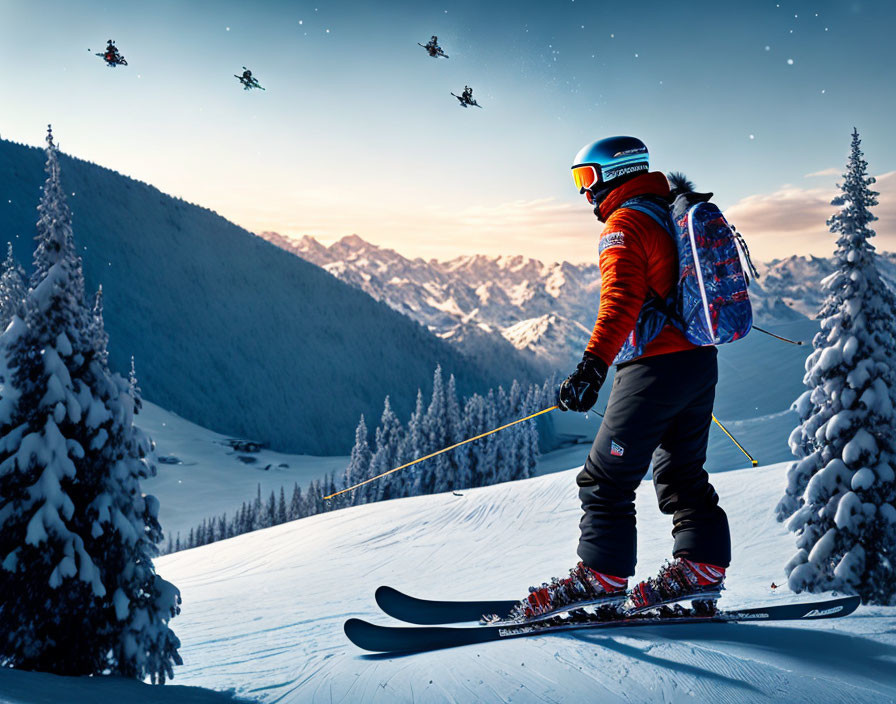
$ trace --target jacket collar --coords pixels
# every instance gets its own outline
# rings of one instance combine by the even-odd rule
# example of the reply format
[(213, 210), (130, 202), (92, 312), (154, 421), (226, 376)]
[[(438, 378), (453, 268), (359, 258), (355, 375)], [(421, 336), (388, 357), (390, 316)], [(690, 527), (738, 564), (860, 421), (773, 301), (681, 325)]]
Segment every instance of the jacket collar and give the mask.
[(663, 173), (658, 171), (641, 174), (622, 184), (617, 188), (611, 191), (599, 205), (595, 212), (600, 222), (606, 222), (612, 213), (628, 200), (637, 196), (649, 194), (667, 198), (671, 195), (668, 181)]

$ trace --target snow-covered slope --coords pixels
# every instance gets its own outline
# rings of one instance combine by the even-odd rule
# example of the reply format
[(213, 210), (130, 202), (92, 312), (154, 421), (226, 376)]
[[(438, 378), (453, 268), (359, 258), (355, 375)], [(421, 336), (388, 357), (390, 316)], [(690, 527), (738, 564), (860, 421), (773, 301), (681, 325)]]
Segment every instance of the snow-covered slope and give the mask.
[(210, 431), (145, 401), (136, 422), (155, 441), (158, 475), (142, 483), (143, 491), (160, 499), (160, 521), (166, 536), (175, 537), (179, 532), (182, 538), (202, 520), (225, 513), (231, 515), (243, 502), (252, 500), (260, 486), (263, 499), (284, 487), (288, 498), (296, 481), (305, 490), (310, 481), (325, 478), (331, 471), (341, 475), (347, 465), (347, 456), (329, 456), (289, 455), (251, 446), (243, 441), (235, 446), (232, 438)]
[[(161, 522), (166, 535), (184, 534), (204, 518), (232, 512), (254, 497), (259, 484), (264, 497), (284, 486), (288, 496), (295, 481), (304, 489), (311, 480), (324, 477), (334, 470), (339, 475), (348, 464), (345, 456), (321, 457), (283, 454), (264, 449), (252, 453), (234, 449), (228, 437), (210, 431), (147, 402), (136, 421), (154, 439), (159, 457), (158, 476), (144, 483), (144, 490), (159, 497), (161, 504)], [(755, 332), (742, 341), (719, 348), (720, 381), (717, 390), (715, 414), (737, 438), (763, 465), (791, 458), (787, 440), (799, 418), (788, 408), (804, 389), (801, 383), (805, 359), (811, 348), (789, 345)], [(542, 456), (536, 470), (539, 475), (557, 471), (582, 463), (600, 423), (599, 415), (554, 412), (549, 417), (562, 441), (580, 443)], [(750, 465), (748, 460), (716, 425), (711, 428), (707, 470), (717, 472)], [(805, 320), (773, 327), (774, 332), (801, 340), (811, 340), (818, 323)], [(596, 410), (603, 411), (609, 391), (602, 392)]]
[[(600, 274), (597, 264), (546, 263), (521, 256), (466, 256), (447, 261), (408, 259), (393, 250), (373, 245), (354, 234), (326, 247), (308, 235), (296, 240), (266, 231), (259, 236), (315, 264), (409, 316), (465, 351), (472, 343), (483, 345), (483, 335), (473, 337), (456, 334), (457, 326), (478, 326), (486, 338), (507, 340), (517, 349), (551, 365), (565, 365), (579, 356), (593, 326), (599, 300)], [(766, 325), (790, 322), (814, 316), (818, 309), (818, 283), (826, 272), (827, 260), (795, 257), (762, 267), (766, 275), (751, 290), (757, 322)]]
[[(562, 573), (574, 563), (579, 512), (573, 470), (533, 479), (463, 492), (371, 504), (309, 518), (159, 559), (158, 570), (182, 589), (184, 612), (173, 623), (182, 642), (185, 665), (177, 670), (175, 683), (227, 690), (265, 702), (677, 702), (703, 701), (722, 702), (881, 702), (896, 699), (896, 612), (889, 608), (862, 608), (850, 619), (793, 624), (701, 625), (611, 633), (572, 633), (400, 657), (368, 656), (345, 640), (341, 625), (349, 615), (390, 623), (374, 606), (373, 591), (385, 582), (424, 597), (516, 598), (525, 594), (529, 584)], [(783, 564), (793, 551), (793, 539), (773, 517), (773, 508), (784, 486), (782, 465), (717, 474), (713, 479), (731, 521), (736, 554), (724, 600), (728, 606), (794, 599), (784, 586), (773, 592), (769, 584), (783, 581)], [(670, 550), (669, 519), (658, 514), (652, 487), (646, 482), (638, 493), (640, 550), (639, 577), (652, 573)]]

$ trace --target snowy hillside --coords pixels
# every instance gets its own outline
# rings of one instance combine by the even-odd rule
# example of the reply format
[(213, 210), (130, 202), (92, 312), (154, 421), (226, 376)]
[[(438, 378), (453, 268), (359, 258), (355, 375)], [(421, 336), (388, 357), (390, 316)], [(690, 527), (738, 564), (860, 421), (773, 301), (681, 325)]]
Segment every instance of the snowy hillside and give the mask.
[[(263, 498), (284, 486), (288, 495), (296, 481), (304, 489), (311, 480), (322, 479), (334, 470), (338, 476), (347, 468), (347, 456), (321, 457), (283, 454), (264, 449), (249, 452), (231, 447), (232, 438), (208, 430), (148, 402), (136, 421), (156, 442), (158, 476), (144, 483), (143, 489), (161, 500), (160, 519), (166, 536), (183, 535), (204, 518), (232, 512), (254, 497), (260, 483)], [(802, 378), (805, 359), (811, 348), (785, 344), (754, 332), (739, 343), (719, 347), (720, 378), (714, 413), (736, 437), (763, 465), (791, 458), (787, 440), (799, 418), (789, 407), (803, 391)], [(549, 416), (557, 434), (566, 443), (575, 443), (541, 456), (535, 471), (539, 475), (563, 470), (582, 463), (601, 421), (595, 412), (586, 415), (554, 412)], [(711, 472), (720, 472), (750, 465), (748, 460), (716, 425), (711, 426), (707, 468)], [(776, 333), (809, 341), (818, 324), (805, 320), (772, 328)], [(603, 411), (609, 392), (601, 393), (596, 410)]]
[[(504, 642), (404, 657), (367, 656), (346, 641), (341, 628), (345, 617), (354, 616), (390, 623), (374, 606), (373, 591), (385, 582), (424, 597), (517, 598), (534, 582), (563, 573), (574, 562), (579, 511), (572, 470), (561, 473), (472, 491), (392, 501), (317, 516), (160, 559), (159, 571), (183, 590), (184, 613), (173, 623), (183, 643), (184, 666), (178, 669), (175, 683), (227, 690), (264, 702), (579, 701), (617, 702), (700, 701), (880, 702), (896, 698), (896, 616), (893, 609), (862, 608), (851, 619), (785, 625), (759, 624), (679, 626), (671, 630), (646, 628), (621, 634), (572, 634)], [(783, 581), (783, 563), (791, 553), (793, 539), (773, 517), (773, 508), (784, 486), (782, 465), (718, 474), (713, 479), (731, 519), (736, 554), (724, 602), (733, 607), (758, 600), (784, 602), (793, 598), (784, 587), (772, 592), (770, 583)], [(640, 549), (639, 576), (650, 574), (669, 553), (669, 520), (658, 513), (652, 487), (645, 482), (638, 495)]]
[[(147, 399), (215, 431), (269, 442), (277, 449), (294, 452), (347, 454), (360, 413), (377, 418), (387, 393), (398, 411), (409, 415), (418, 388), (429, 389), (436, 364), (457, 375), (459, 389), (468, 394), (527, 374), (524, 365), (507, 367), (502, 359), (482, 357), (475, 363), (403, 315), (205, 209), (168, 196), (150, 186), (92, 164), (62, 156), (62, 178), (72, 211), (75, 242), (82, 256), (87, 284), (92, 291), (102, 283), (105, 293), (105, 320), (113, 368), (126, 372), (133, 354), (140, 382)], [(0, 140), (0, 242), (12, 241), (17, 259), (29, 269), (45, 158), (43, 151)]]
[(348, 456), (330, 456), (288, 455), (261, 448), (257, 449), (242, 441), (212, 432), (145, 401), (136, 423), (153, 438), (156, 447), (158, 475), (142, 483), (143, 491), (160, 499), (160, 519), (166, 538), (180, 532), (182, 538), (203, 519), (225, 513), (230, 514), (244, 502), (253, 499), (259, 486), (264, 498), (283, 487), (289, 495), (296, 481), (304, 489), (310, 481), (323, 478), (335, 471), (339, 477), (347, 465)]
[[(445, 262), (406, 258), (392, 250), (376, 246), (353, 234), (327, 247), (307, 235), (297, 241), (266, 231), (259, 236), (311, 262), (423, 324), (438, 335), (466, 350), (470, 337), (456, 334), (457, 327), (478, 327), (487, 337), (509, 341), (514, 347), (550, 364), (562, 366), (578, 358), (591, 332), (599, 301), (600, 275), (597, 264), (546, 263), (520, 256), (487, 257), (482, 255), (461, 257)], [(764, 275), (751, 290), (757, 323), (765, 325), (797, 321), (817, 314), (818, 284), (830, 265), (826, 260), (795, 257), (762, 267)], [(482, 334), (475, 341), (482, 345)]]

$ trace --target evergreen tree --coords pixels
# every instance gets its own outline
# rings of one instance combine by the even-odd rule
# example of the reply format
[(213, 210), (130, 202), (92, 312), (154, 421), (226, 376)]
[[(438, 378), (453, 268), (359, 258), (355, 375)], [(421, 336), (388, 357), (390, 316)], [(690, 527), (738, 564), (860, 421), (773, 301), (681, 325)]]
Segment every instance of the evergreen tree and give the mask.
[[(105, 331), (103, 319), (103, 291), (101, 285), (95, 295), (94, 304), (91, 317), (90, 326), (91, 338), (93, 343), (95, 359), (104, 365), (108, 365), (108, 336)], [(140, 396), (136, 386), (136, 375), (133, 365), (129, 377), (128, 393), (134, 398)], [(133, 382), (133, 388), (130, 387)]]
[[(344, 482), (347, 488), (368, 478), (371, 460), (371, 453), (368, 440), (368, 431), (363, 414), (355, 431), (355, 442), (350, 454), (349, 463), (346, 469)], [(347, 503), (355, 504), (363, 503), (362, 497), (365, 495), (363, 491), (355, 490), (343, 495)], [(309, 499), (311, 494), (309, 486)]]
[[(461, 414), (460, 402), (457, 395), (456, 380), (453, 374), (449, 378), (445, 394), (446, 446), (455, 444), (465, 439)], [(466, 454), (457, 450), (446, 453), (447, 474), (444, 482), (439, 484), (439, 491), (446, 491), (465, 487), (470, 485), (463, 481), (462, 477), (467, 474), (465, 461)]]
[[(461, 464), (462, 472), (458, 477), (459, 487), (472, 487), (481, 485), (480, 476), (483, 470), (483, 455), (485, 447), (485, 439), (480, 439), (466, 445), (458, 450), (464, 454), (464, 459)], [(474, 394), (467, 401), (464, 407), (463, 424), (465, 437), (474, 437), (481, 434), (487, 430), (485, 426), (485, 399), (478, 394)]]
[[(498, 434), (492, 434), (482, 440), (483, 444), (481, 460), (482, 464), (482, 470), (478, 480), (477, 486), (491, 485), (503, 481), (499, 464), (501, 457)], [(498, 395), (491, 389), (486, 399), (485, 408), (485, 414), (483, 427), (487, 430), (491, 430), (499, 425), (499, 418)]]
[[(432, 397), (423, 420), (425, 443), (424, 454), (435, 452), (449, 445), (449, 438), (447, 418), (447, 402), (444, 382), (440, 364), (434, 372)], [(451, 481), (451, 469), (448, 457), (443, 454), (421, 463), (422, 480), (421, 493), (426, 494), (447, 490)]]
[(264, 527), (270, 527), (277, 524), (277, 505), (274, 491), (272, 490), (268, 500), (264, 514)]
[(24, 301), (26, 293), (25, 272), (15, 259), (13, 253), (12, 244), (8, 242), (8, 253), (6, 259), (3, 263), (3, 270), (0, 276), (0, 331), (4, 330), (9, 324), (14, 316), (24, 317)]
[(868, 240), (875, 234), (868, 225), (876, 219), (869, 209), (877, 203), (858, 134), (854, 129), (850, 156), (840, 194), (831, 204), (842, 207), (828, 222), (830, 231), (838, 237), (835, 255), (836, 271), (822, 282), (827, 297), (820, 313), (821, 331), (815, 336), (804, 382), (808, 388), (794, 404), (802, 422), (790, 436), (790, 446), (798, 460), (788, 468), (788, 486), (776, 512), (797, 536), (797, 553), (786, 566), (790, 587), (795, 591), (837, 590), (858, 593), (867, 603), (896, 604), (896, 474), (896, 419), (893, 414), (896, 395), (896, 300), (878, 273), (875, 250)]
[(108, 369), (103, 344), (105, 332), (85, 302), (83, 272), (73, 242), (70, 214), (61, 184), (57, 149), (48, 131), (46, 179), (38, 212), (34, 273), (24, 306), (24, 319), (16, 315), (0, 339), (0, 549), (0, 661), (12, 666), (70, 674), (112, 673), (163, 682), (180, 662), (179, 643), (167, 623), (179, 611), (180, 593), (156, 574), (152, 562), (163, 536), (158, 521), (158, 500), (140, 492), (140, 481), (154, 474), (151, 441), (133, 425), (134, 402), (126, 381)]
[(286, 503), (284, 486), (281, 486), (280, 491), (279, 499), (277, 507), (277, 524), (281, 524), (288, 521), (287, 505)]
[[(398, 460), (399, 448), (402, 438), (402, 430), (400, 421), (392, 410), (388, 395), (384, 402), (384, 408), (380, 423), (375, 435), (376, 448), (370, 463), (370, 477), (376, 476), (399, 466)], [(395, 474), (384, 477), (364, 487), (368, 500), (376, 501), (394, 498), (393, 490), (398, 486), (393, 484)]]
[(258, 483), (256, 497), (253, 503), (250, 513), (250, 530), (257, 530), (264, 527), (262, 498), (261, 500), (260, 482)]
[(303, 510), (303, 500), (301, 487), (295, 482), (289, 509), (289, 520), (296, 520), (304, 517)]
[[(425, 449), (427, 447), (424, 428), (425, 411), (422, 391), (418, 389), (415, 407), (408, 422), (406, 434), (400, 448), (399, 465), (408, 463), (426, 454)], [(411, 467), (406, 475), (400, 479), (396, 478), (400, 483), (399, 493), (392, 492), (394, 496), (405, 496), (419, 495), (422, 491), (423, 472), (419, 464)]]
[(142, 393), (137, 380), (134, 357), (132, 355), (131, 360), (128, 383), (129, 385), (129, 392), (134, 402), (134, 414), (137, 415), (142, 409)]

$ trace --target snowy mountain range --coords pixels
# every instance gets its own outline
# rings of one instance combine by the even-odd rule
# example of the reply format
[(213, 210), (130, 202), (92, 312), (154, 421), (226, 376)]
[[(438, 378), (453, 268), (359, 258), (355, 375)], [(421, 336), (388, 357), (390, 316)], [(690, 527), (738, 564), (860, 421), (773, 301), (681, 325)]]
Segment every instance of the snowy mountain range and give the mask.
[[(474, 361), (405, 316), (210, 211), (169, 196), (150, 186), (91, 163), (61, 155), (61, 178), (73, 216), (74, 236), (90, 291), (102, 285), (112, 368), (126, 373), (133, 354), (140, 383), (148, 400), (218, 433), (269, 442), (278, 451), (320, 454), (348, 454), (360, 414), (378, 419), (386, 394), (401, 417), (410, 415), (419, 387), (427, 394), (436, 365), (457, 376), (458, 390), (465, 395), (518, 379), (535, 380), (539, 376), (524, 363), (506, 365), (506, 359), (485, 355)], [(28, 269), (32, 260), (37, 206), (44, 177), (44, 151), (0, 139), (0, 242), (11, 241), (17, 260)]]
[[(355, 235), (347, 236), (327, 247), (308, 235), (296, 240), (265, 231), (259, 236), (317, 265), (421, 323), (442, 338), (466, 351), (486, 343), (487, 339), (504, 341), (552, 367), (563, 366), (578, 358), (589, 337), (599, 304), (600, 276), (598, 264), (546, 263), (521, 256), (465, 256), (446, 261), (410, 259), (392, 250), (376, 246)], [(823, 299), (819, 283), (833, 269), (829, 259), (794, 256), (759, 266), (760, 278), (750, 287), (756, 323), (767, 326), (815, 317)], [(896, 281), (896, 255), (883, 255), (880, 267), (889, 282)]]

